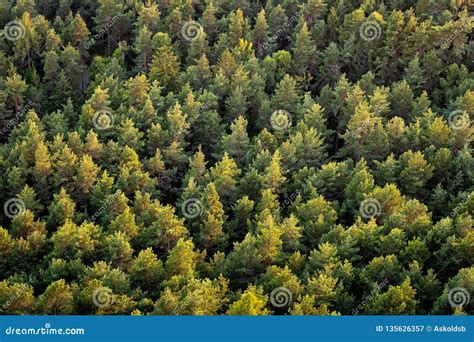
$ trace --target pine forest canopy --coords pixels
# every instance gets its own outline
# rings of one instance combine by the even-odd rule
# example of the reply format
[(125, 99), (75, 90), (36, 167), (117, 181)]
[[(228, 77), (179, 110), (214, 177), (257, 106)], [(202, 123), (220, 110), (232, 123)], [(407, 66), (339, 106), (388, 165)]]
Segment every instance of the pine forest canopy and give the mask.
[(108, 0), (0, 1), (0, 314), (78, 314), (165, 315), (468, 315), (474, 313), (474, 79), (473, 2), (468, 0), (267, 0)]

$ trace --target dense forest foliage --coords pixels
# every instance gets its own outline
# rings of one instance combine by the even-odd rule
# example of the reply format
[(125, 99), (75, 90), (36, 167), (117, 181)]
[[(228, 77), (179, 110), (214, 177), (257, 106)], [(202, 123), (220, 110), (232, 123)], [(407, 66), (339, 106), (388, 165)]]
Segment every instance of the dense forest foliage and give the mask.
[(0, 0), (0, 246), (0, 314), (251, 315), (474, 314), (474, 187), (474, 56), (472, 0), (201, 0)]

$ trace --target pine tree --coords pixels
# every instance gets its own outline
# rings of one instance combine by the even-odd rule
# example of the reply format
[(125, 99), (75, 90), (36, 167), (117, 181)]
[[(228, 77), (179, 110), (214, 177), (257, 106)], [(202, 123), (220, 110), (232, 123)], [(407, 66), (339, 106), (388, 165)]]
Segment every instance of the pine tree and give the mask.
[(76, 95), (80, 94), (82, 90), (82, 77), (83, 67), (80, 62), (81, 56), (79, 51), (71, 45), (67, 45), (61, 53), (59, 58), (68, 81), (69, 81), (73, 91)]
[(107, 236), (106, 241), (106, 260), (111, 262), (113, 266), (122, 268), (123, 269), (127, 269), (130, 264), (132, 257), (133, 249), (130, 244), (126, 235), (121, 232), (116, 232), (112, 235)]
[(90, 193), (96, 180), (97, 180), (97, 176), (99, 171), (99, 167), (93, 162), (92, 158), (88, 155), (84, 155), (78, 163), (77, 170), (77, 175), (75, 176), (76, 188), (79, 193), (86, 195)]
[(346, 187), (344, 196), (345, 200), (343, 207), (354, 215), (359, 211), (360, 203), (364, 200), (366, 195), (372, 191), (374, 187), (374, 178), (370, 172), (364, 159), (361, 159), (356, 165), (354, 169), (352, 177)]
[(137, 26), (141, 28), (147, 27), (152, 33), (156, 33), (158, 29), (158, 23), (161, 13), (156, 3), (148, 2), (144, 3), (146, 4), (140, 4), (140, 7), (138, 11), (138, 15)]
[(71, 24), (72, 38), (72, 43), (75, 48), (80, 52), (81, 56), (81, 61), (83, 65), (84, 59), (88, 57), (87, 44), (89, 39), (90, 33), (85, 22), (79, 13), (77, 13), (74, 18)]
[(296, 38), (295, 43), (293, 49), (293, 66), (294, 70), (297, 70), (297, 75), (303, 75), (307, 72), (311, 72), (313, 68), (316, 51), (315, 45), (311, 38), (306, 21), (302, 23), (300, 31), (296, 34)]
[(401, 171), (399, 176), (400, 184), (405, 193), (410, 194), (416, 194), (433, 175), (433, 168), (424, 158), (422, 152), (416, 152), (408, 151), (400, 156), (400, 167)]
[(225, 153), (228, 153), (229, 156), (236, 161), (238, 165), (242, 165), (243, 159), (248, 151), (250, 144), (250, 140), (247, 131), (247, 120), (243, 116), (239, 116), (230, 126), (231, 133), (227, 135), (222, 138), (222, 146)]
[(165, 271), (168, 276), (174, 275), (191, 276), (195, 273), (196, 262), (198, 258), (198, 254), (194, 250), (194, 244), (189, 240), (180, 239), (177, 243), (175, 247), (171, 250), (166, 261), (165, 266)]
[(296, 209), (297, 216), (304, 228), (304, 233), (307, 240), (307, 244), (310, 246), (319, 241), (321, 235), (327, 232), (331, 229), (337, 218), (337, 214), (330, 203), (325, 200), (322, 196), (310, 200)]
[(279, 83), (275, 91), (275, 94), (272, 98), (272, 107), (278, 110), (286, 110), (291, 114), (295, 114), (298, 118), (301, 111), (301, 97), (299, 93), (297, 87), (296, 82), (290, 75), (285, 75), (283, 79)]
[(44, 191), (48, 191), (47, 182), (47, 178), (51, 173), (51, 167), (52, 169), (51, 161), (48, 149), (44, 142), (40, 141), (36, 147), (35, 156), (34, 176), (37, 183), (38, 183), (38, 187)]
[(382, 312), (387, 312), (394, 315), (411, 314), (415, 313), (417, 304), (415, 298), (416, 291), (412, 288), (409, 277), (399, 286), (390, 286), (386, 293), (376, 295), (373, 300), (368, 306), (365, 311), (369, 314), (378, 314)]
[(50, 284), (46, 289), (44, 293), (39, 296), (35, 306), (37, 311), (43, 313), (52, 315), (56, 315), (60, 314), (65, 315), (72, 314), (74, 309), (73, 295), (72, 290), (70, 285), (66, 284), (65, 279), (61, 279)]
[(53, 50), (47, 52), (45, 56), (44, 69), (43, 67), (44, 74), (43, 78), (45, 82), (48, 91), (52, 91), (56, 82), (57, 82), (59, 75), (60, 68), (58, 60), (58, 54)]
[(39, 37), (39, 33), (37, 30), (36, 25), (33, 19), (28, 11), (22, 13), (20, 21), (22, 33), (21, 34), (21, 39), (17, 39), (15, 44), (13, 48), (14, 54), (14, 60), (20, 62), (20, 64), (27, 65), (29, 68), (32, 67), (34, 53), (39, 50), (39, 45), (40, 41)]
[(388, 138), (383, 126), (382, 121), (379, 117), (375, 117), (371, 112), (367, 103), (362, 103), (357, 108), (354, 115), (350, 120), (346, 132), (341, 136), (346, 142), (343, 150), (357, 160), (361, 158), (370, 159), (381, 159), (386, 157), (389, 145)]
[(179, 240), (187, 236), (188, 232), (186, 228), (183, 224), (183, 220), (175, 216), (174, 209), (170, 206), (163, 206), (159, 203), (155, 203), (150, 210), (149, 219), (144, 221), (144, 228), (139, 237), (141, 245), (154, 247), (162, 250), (167, 251), (173, 248)]
[(140, 71), (147, 71), (151, 60), (152, 54), (151, 40), (152, 34), (149, 30), (147, 26), (143, 26), (140, 30), (136, 40), (134, 48), (138, 55), (136, 62)]
[(157, 292), (157, 284), (159, 284), (163, 276), (164, 269), (163, 268), (163, 263), (157, 257), (153, 252), (151, 248), (143, 250), (135, 257), (130, 267), (131, 281), (145, 290), (153, 292)]
[(224, 153), (222, 160), (215, 165), (215, 166), (211, 168), (210, 173), (217, 190), (220, 196), (225, 203), (231, 203), (231, 201), (235, 196), (237, 182), (237, 178), (240, 174), (240, 170), (233, 159), (229, 158), (228, 154)]
[(325, 0), (308, 0), (306, 4), (303, 6), (302, 11), (303, 16), (304, 14), (305, 21), (308, 25), (308, 26), (312, 27), (316, 20), (320, 18), (324, 18), (326, 13), (327, 5)]
[(109, 231), (113, 233), (118, 232), (124, 233), (126, 237), (131, 238), (135, 238), (139, 233), (139, 228), (136, 224), (135, 219), (135, 215), (131, 212), (130, 208), (126, 208), (124, 212), (119, 215), (110, 223), (109, 227)]
[(272, 157), (271, 161), (267, 167), (264, 172), (263, 179), (263, 186), (267, 189), (271, 189), (276, 192), (280, 190), (286, 179), (284, 175), (285, 172), (281, 169), (281, 165), (280, 163), (281, 159), (279, 151), (277, 150)]
[(267, 20), (265, 15), (265, 11), (263, 8), (258, 14), (254, 28), (252, 36), (253, 36), (253, 45), (255, 49), (257, 55), (262, 55), (266, 53), (269, 46), (268, 27)]
[(411, 89), (417, 94), (427, 81), (420, 64), (419, 56), (417, 54), (410, 62), (405, 70), (405, 78)]
[(6, 314), (17, 315), (32, 314), (35, 298), (33, 293), (34, 291), (33, 287), (28, 283), (24, 283), (16, 282), (10, 285), (5, 280), (0, 283), (0, 296), (4, 302), (2, 306), (2, 311)]
[(250, 286), (241, 296), (239, 300), (231, 304), (227, 312), (228, 315), (247, 315), (251, 316), (262, 315), (268, 315), (270, 312), (265, 307), (268, 300), (266, 295), (264, 295), (262, 289), (254, 286)]
[(201, 224), (200, 230), (197, 236), (199, 243), (209, 251), (212, 251), (213, 249), (222, 250), (223, 246), (225, 246), (227, 241), (227, 237), (223, 230), (223, 226), (226, 218), (223, 207), (220, 201), (219, 196), (212, 181), (204, 188), (203, 201), (204, 210), (203, 217), (203, 221)]
[(125, 4), (115, 0), (100, 0), (96, 12), (96, 14), (93, 19), (96, 26), (94, 27), (96, 32), (101, 32), (101, 30), (105, 31), (105, 37), (100, 39), (106, 41), (107, 52), (110, 54), (112, 50), (121, 39), (120, 39), (123, 33), (127, 32), (128, 26), (128, 17), (125, 13)]
[(410, 121), (410, 113), (414, 94), (406, 80), (394, 84), (391, 89), (390, 100), (392, 111), (392, 115), (396, 115), (401, 117), (405, 119), (406, 121)]
[(175, 54), (171, 46), (165, 45), (159, 48), (155, 53), (152, 58), (149, 75), (151, 81), (158, 81), (162, 85), (166, 87), (172, 87), (175, 82), (175, 79), (179, 72), (179, 63), (178, 58)]
[(75, 208), (76, 204), (74, 202), (70, 197), (64, 188), (61, 188), (60, 192), (54, 195), (54, 201), (48, 209), (49, 214), (48, 221), (49, 226), (53, 227), (62, 225), (68, 220), (73, 220), (75, 212)]
[(7, 77), (4, 82), (6, 88), (5, 90), (9, 99), (11, 100), (12, 108), (15, 112), (19, 112), (24, 104), (24, 100), (23, 95), (27, 88), (26, 82), (22, 78), (21, 76), (16, 73), (12, 75)]
[(188, 54), (187, 58), (188, 64), (193, 64), (202, 56), (209, 55), (210, 53), (209, 43), (207, 39), (207, 35), (203, 28), (199, 26), (196, 38), (191, 41), (188, 50)]

